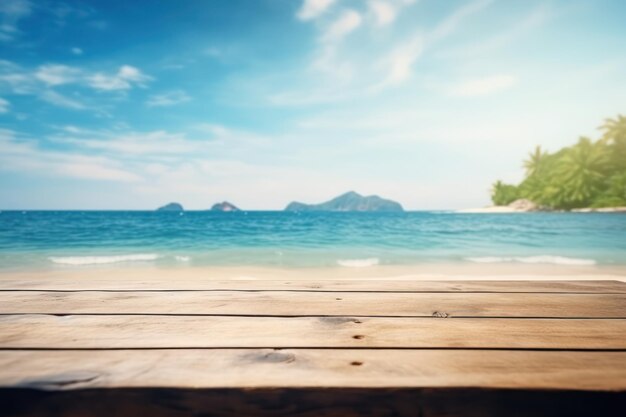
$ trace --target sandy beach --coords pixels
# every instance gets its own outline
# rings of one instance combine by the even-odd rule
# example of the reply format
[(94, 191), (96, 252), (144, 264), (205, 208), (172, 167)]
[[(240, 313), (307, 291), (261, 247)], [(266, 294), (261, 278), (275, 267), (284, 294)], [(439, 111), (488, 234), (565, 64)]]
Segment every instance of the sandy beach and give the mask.
[(258, 267), (164, 267), (145, 266), (59, 267), (37, 270), (0, 271), (0, 281), (27, 282), (31, 280), (46, 279), (62, 279), (75, 282), (90, 281), (102, 281), (121, 282), (129, 280), (159, 283), (164, 282), (185, 282), (189, 283), (210, 280), (305, 280), (309, 281), (338, 280), (618, 280), (626, 282), (626, 266), (588, 265), (554, 265), (504, 264), (432, 264), (389, 266), (382, 265), (360, 268), (334, 267), (330, 268), (280, 268)]

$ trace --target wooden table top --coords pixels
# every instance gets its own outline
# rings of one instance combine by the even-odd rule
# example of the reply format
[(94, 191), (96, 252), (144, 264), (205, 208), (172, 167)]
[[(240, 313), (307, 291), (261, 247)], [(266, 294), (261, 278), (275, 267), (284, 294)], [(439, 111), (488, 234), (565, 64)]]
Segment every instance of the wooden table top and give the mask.
[(0, 280), (0, 415), (23, 416), (149, 415), (160, 416), (199, 415), (391, 416), (576, 415), (610, 415), (626, 406), (626, 283), (614, 281), (308, 281), (204, 280), (182, 281), (111, 280), (103, 281), (36, 278), (32, 280)]

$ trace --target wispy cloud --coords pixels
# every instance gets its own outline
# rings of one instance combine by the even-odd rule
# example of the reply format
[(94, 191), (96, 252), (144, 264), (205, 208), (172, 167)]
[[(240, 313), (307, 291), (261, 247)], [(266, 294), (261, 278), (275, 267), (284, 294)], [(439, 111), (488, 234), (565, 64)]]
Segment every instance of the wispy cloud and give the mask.
[(87, 106), (78, 100), (68, 97), (64, 95), (53, 90), (47, 90), (40, 93), (39, 97), (44, 101), (54, 105), (60, 107), (76, 110), (82, 110), (87, 109)]
[(544, 4), (541, 5), (532, 10), (524, 17), (518, 19), (504, 30), (493, 34), (485, 39), (471, 39), (467, 42), (462, 43), (445, 49), (438, 54), (439, 56), (456, 60), (460, 58), (472, 58), (510, 47), (512, 43), (526, 35), (530, 34), (543, 24), (544, 24), (553, 16), (554, 12)]
[(114, 132), (70, 131), (68, 135), (60, 135), (53, 138), (55, 142), (74, 146), (79, 149), (95, 151), (113, 156), (122, 155), (135, 155), (149, 158), (160, 155), (171, 155), (190, 154), (201, 151), (206, 143), (189, 140), (184, 134), (162, 131), (140, 132)]
[(32, 12), (32, 4), (27, 0), (3, 0), (0, 3), (0, 41), (12, 41), (19, 32), (18, 27), (20, 20), (29, 16)]
[(429, 35), (429, 41), (432, 42), (448, 36), (456, 31), (459, 25), (468, 17), (484, 9), (495, 1), (493, 0), (475, 0), (458, 8), (451, 14), (436, 26), (434, 30)]
[(98, 73), (91, 75), (86, 78), (87, 84), (94, 89), (107, 91), (120, 90), (127, 90), (135, 86), (143, 87), (153, 78), (141, 72), (138, 68), (128, 65), (122, 65), (115, 74)]
[(71, 83), (78, 81), (81, 75), (81, 71), (79, 69), (63, 65), (51, 64), (43, 65), (38, 68), (34, 74), (35, 78), (43, 82), (49, 86), (54, 86)]
[(424, 46), (423, 36), (419, 34), (398, 46), (387, 56), (380, 61), (379, 65), (386, 69), (387, 75), (381, 83), (375, 85), (373, 88), (377, 89), (400, 84), (409, 79), (412, 74), (413, 66), (423, 52)]
[(181, 90), (176, 90), (170, 92), (154, 95), (149, 98), (146, 103), (150, 107), (161, 107), (172, 106), (187, 102), (191, 100), (191, 98), (188, 94)]
[(77, 55), (82, 55), (84, 53), (83, 49), (82, 49), (78, 47), (72, 47), (70, 50), (72, 54)]
[(122, 168), (118, 162), (104, 157), (49, 150), (41, 148), (36, 141), (23, 137), (19, 137), (15, 131), (7, 130), (0, 130), (0, 170), (35, 173), (48, 176), (58, 176), (92, 180), (100, 180), (120, 182), (133, 182), (141, 180), (139, 176)]
[(314, 19), (318, 17), (324, 13), (328, 8), (334, 4), (336, 0), (304, 0), (301, 7), (297, 13), (297, 17), (301, 20), (309, 20)]
[[(123, 65), (114, 73), (93, 72), (83, 68), (58, 64), (44, 64), (32, 69), (27, 69), (9, 61), (0, 61), (0, 89), (16, 95), (31, 95), (56, 106), (76, 110), (84, 110), (94, 108), (83, 103), (77, 96), (80, 89), (104, 91), (124, 91), (136, 87), (145, 87), (153, 78), (145, 74), (137, 68), (129, 65)], [(67, 93), (71, 89), (75, 97), (68, 96)], [(95, 113), (103, 114), (100, 105), (100, 109)]]
[(5, 99), (0, 97), (0, 114), (5, 113), (6, 113), (9, 111), (10, 103), (9, 101)]
[(355, 30), (361, 25), (362, 19), (361, 15), (354, 10), (349, 9), (345, 11), (334, 21), (326, 29), (322, 36), (322, 40), (328, 42), (336, 42)]
[[(267, 98), (274, 105), (309, 105), (357, 99), (367, 96), (373, 97), (391, 88), (403, 85), (412, 80), (417, 63), (427, 54), (436, 49), (437, 44), (458, 31), (466, 19), (488, 7), (495, 0), (473, 0), (463, 3), (429, 29), (426, 24), (410, 31), (410, 26), (395, 24), (403, 10), (418, 2), (413, 0), (368, 0), (353, 5), (353, 9), (333, 9), (323, 20), (316, 24), (318, 31), (318, 44), (307, 72), (314, 73), (310, 88), (303, 82), (303, 87), (289, 91), (273, 91)], [(376, 33), (384, 26), (388, 32), (384, 37)], [(366, 49), (358, 48), (359, 44), (368, 44)], [(304, 73), (301, 79), (306, 79), (310, 74)]]
[(518, 81), (516, 77), (511, 75), (494, 75), (492, 76), (465, 81), (453, 86), (450, 90), (450, 95), (465, 97), (478, 96), (492, 94), (506, 90), (514, 86)]
[(43, 83), (46, 87), (50, 87), (73, 84), (89, 87), (98, 90), (112, 91), (117, 90), (126, 90), (137, 86), (143, 87), (154, 78), (147, 75), (137, 68), (129, 65), (122, 65), (115, 73), (94, 72), (81, 68), (58, 64), (45, 64), (33, 69), (26, 69), (9, 61), (0, 61), (0, 82), (8, 85), (18, 94), (23, 94), (36, 88), (38, 83)]
[(368, 3), (369, 10), (378, 26), (384, 26), (392, 23), (395, 19), (399, 9), (391, 3), (387, 1), (377, 0), (370, 0)]

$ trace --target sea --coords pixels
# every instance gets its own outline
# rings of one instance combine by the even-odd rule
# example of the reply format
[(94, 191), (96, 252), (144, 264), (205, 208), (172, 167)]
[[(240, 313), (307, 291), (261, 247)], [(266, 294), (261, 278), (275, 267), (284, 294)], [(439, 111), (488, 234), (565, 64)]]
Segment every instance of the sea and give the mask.
[(289, 212), (251, 211), (229, 212), (193, 211), (182, 212), (126, 211), (1, 211), (0, 216), (0, 270), (46, 269), (141, 265), (187, 268), (197, 266), (252, 266), (298, 268), (330, 267), (365, 268), (380, 265), (446, 264), (473, 263), (491, 264), (500, 263), (567, 265), (626, 265), (626, 213), (548, 213), (472, 214), (426, 211), (393, 213), (353, 212)]

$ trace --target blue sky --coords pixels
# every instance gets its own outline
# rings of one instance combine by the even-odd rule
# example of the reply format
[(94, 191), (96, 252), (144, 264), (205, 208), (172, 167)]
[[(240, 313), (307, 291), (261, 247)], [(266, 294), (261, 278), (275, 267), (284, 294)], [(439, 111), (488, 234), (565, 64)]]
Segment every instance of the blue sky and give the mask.
[(148, 209), (175, 200), (191, 209), (203, 209), (225, 199), (247, 209), (281, 209), (291, 200), (318, 202), (348, 190), (394, 198), (410, 209), (448, 209), (488, 205), (490, 184), (496, 180), (517, 181), (523, 177), (522, 159), (537, 143), (552, 151), (575, 141), (581, 134), (596, 138), (602, 119), (626, 112), (626, 2), (618, 0), (361, 0), (93, 1), (0, 0), (0, 209)]

